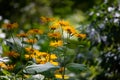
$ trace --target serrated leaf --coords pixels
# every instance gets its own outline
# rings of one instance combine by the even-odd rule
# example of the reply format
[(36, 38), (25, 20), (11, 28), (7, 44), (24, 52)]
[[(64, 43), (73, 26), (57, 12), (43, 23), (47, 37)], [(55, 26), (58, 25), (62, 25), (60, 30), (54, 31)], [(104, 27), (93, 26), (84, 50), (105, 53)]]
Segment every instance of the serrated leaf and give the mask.
[(72, 72), (79, 73), (88, 69), (87, 68), (84, 64), (72, 63), (68, 63), (70, 64), (66, 64), (68, 65), (66, 66), (68, 70)]
[(49, 63), (43, 64), (36, 64), (28, 66), (23, 70), (24, 73), (29, 74), (36, 74), (41, 73), (47, 71), (51, 69), (55, 69), (59, 67), (57, 66), (55, 66), (48, 62)]

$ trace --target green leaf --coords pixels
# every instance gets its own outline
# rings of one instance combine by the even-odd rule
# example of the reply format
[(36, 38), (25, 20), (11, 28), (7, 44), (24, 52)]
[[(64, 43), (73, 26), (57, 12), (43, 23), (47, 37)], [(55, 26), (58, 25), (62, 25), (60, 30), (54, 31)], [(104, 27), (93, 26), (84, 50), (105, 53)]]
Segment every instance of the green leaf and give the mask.
[(40, 74), (36, 74), (38, 75), (33, 75), (28, 79), (26, 80), (44, 80), (44, 76)]
[(3, 43), (2, 44), (2, 48), (3, 52), (5, 52), (9, 51), (9, 46), (8, 46)]
[(87, 70), (87, 68), (84, 64), (72, 63), (68, 63), (70, 64), (66, 64), (68, 65), (66, 66), (69, 71), (76, 73), (81, 73), (79, 72), (83, 71)]
[(7, 76), (11, 76), (10, 73), (11, 72), (6, 71), (8, 70), (2, 69), (2, 73), (6, 75)]
[(9, 80), (11, 79), (7, 76), (0, 76), (0, 80)]
[(55, 66), (48, 62), (49, 63), (43, 64), (36, 64), (28, 66), (23, 70), (24, 73), (31, 74), (36, 74), (41, 73), (47, 71), (51, 69), (57, 69), (58, 67), (59, 66)]

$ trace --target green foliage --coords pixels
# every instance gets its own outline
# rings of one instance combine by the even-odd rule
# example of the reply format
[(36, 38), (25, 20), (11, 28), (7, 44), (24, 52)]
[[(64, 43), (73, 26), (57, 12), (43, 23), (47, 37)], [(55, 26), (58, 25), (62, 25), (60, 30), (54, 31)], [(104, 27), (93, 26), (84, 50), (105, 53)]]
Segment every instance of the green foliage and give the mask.
[(51, 69), (57, 69), (58, 67), (53, 65), (49, 63), (45, 63), (47, 64), (34, 64), (26, 67), (23, 71), (24, 73), (29, 74), (34, 74), (43, 73), (41, 72), (49, 71)]
[(1, 72), (9, 77), (11, 76), (10, 72), (9, 72), (6, 70), (2, 69)]
[(44, 80), (44, 76), (40, 74), (36, 75), (31, 75), (31, 77), (25, 80)]
[(2, 44), (3, 52), (5, 52), (9, 51), (9, 46), (8, 46), (3, 43)]
[(91, 45), (90, 50), (94, 48), (95, 46), (96, 48), (99, 52), (99, 56), (97, 58), (101, 59), (97, 62), (100, 62), (97, 64), (101, 67), (102, 71), (100, 71), (98, 75), (94, 78), (97, 80), (100, 80), (100, 78), (107, 80), (118, 80), (120, 79), (119, 74), (120, 76), (119, 71), (120, 71), (119, 67), (120, 67), (119, 60), (120, 56), (119, 58), (120, 53), (119, 50), (120, 45), (119, 47), (120, 41), (119, 42), (120, 34), (119, 36), (120, 31), (120, 27), (119, 29), (120, 24), (120, 20), (119, 15), (120, 17), (119, 10), (119, 2), (116, 1), (118, 0), (116, 0), (112, 3), (108, 0), (108, 2), (106, 3), (104, 3), (99, 6), (97, 6), (93, 9), (91, 11), (93, 14), (89, 16), (90, 21), (91, 21), (89, 25), (88, 30), (89, 37), (91, 41)]
[(77, 73), (81, 73), (79, 72), (83, 71), (87, 70), (87, 67), (83, 64), (74, 63), (70, 63), (66, 65), (67, 69), (71, 71), (72, 72)]

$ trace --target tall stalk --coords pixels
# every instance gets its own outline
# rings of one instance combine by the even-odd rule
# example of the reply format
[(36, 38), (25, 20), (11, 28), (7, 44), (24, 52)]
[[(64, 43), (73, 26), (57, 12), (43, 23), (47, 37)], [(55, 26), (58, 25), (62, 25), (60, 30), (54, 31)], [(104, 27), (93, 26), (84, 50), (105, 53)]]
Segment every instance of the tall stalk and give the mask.
[(12, 33), (11, 32), (10, 30), (10, 35), (12, 38), (16, 48), (19, 53), (19, 50), (16, 42)]

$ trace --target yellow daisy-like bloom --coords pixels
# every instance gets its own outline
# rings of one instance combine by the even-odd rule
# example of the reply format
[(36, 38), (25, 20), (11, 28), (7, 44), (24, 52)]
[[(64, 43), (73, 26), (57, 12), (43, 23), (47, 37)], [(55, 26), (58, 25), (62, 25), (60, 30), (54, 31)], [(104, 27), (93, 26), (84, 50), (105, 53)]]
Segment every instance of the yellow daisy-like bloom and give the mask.
[(7, 52), (4, 54), (10, 57), (16, 58), (20, 56), (20, 54), (14, 51), (9, 51), (11, 52)]
[(30, 30), (26, 33), (31, 35), (32, 33), (32, 35), (39, 34), (43, 34), (43, 31), (39, 29), (32, 29)]
[(74, 27), (70, 26), (65, 26), (67, 27), (63, 27), (63, 31), (64, 30), (68, 33), (72, 35), (76, 34), (76, 31)]
[(56, 73), (62, 73), (63, 72), (65, 68), (63, 67), (59, 68), (59, 69), (54, 72)]
[(34, 53), (35, 51), (36, 50), (30, 47), (26, 47), (25, 50), (30, 53)]
[(13, 70), (15, 66), (16, 65), (14, 65), (10, 64), (12, 65), (7, 65), (7, 69), (9, 70)]
[(16, 35), (18, 37), (25, 37), (29, 36), (25, 33), (21, 33)]
[(60, 25), (59, 23), (55, 23), (52, 25), (48, 27), (52, 30), (56, 30)]
[(31, 59), (30, 55), (26, 54), (25, 55), (25, 59)]
[(49, 62), (55, 66), (58, 66), (59, 64), (59, 63), (52, 60)]
[[(59, 79), (62, 79), (62, 75), (60, 74), (55, 74), (55, 77)], [(69, 76), (65, 75), (64, 74), (64, 79), (69, 79)]]
[(1, 62), (0, 63), (0, 68), (2, 68), (7, 69), (7, 65), (5, 63)]
[(25, 41), (25, 42), (33, 44), (37, 42), (37, 40), (35, 39), (28, 39), (26, 40)]
[(39, 51), (30, 47), (26, 47), (25, 50), (30, 54), (26, 54), (25, 57), (27, 58), (31, 58), (35, 57), (36, 54), (36, 57)]
[(37, 52), (39, 51), (30, 47), (28, 47), (24, 49), (29, 53), (27, 54), (25, 54), (25, 58), (28, 59), (35, 58), (36, 56), (36, 52)]
[(60, 20), (62, 21), (58, 21), (58, 23), (62, 26), (69, 26), (70, 25), (68, 21)]
[(40, 17), (40, 20), (43, 22), (47, 22), (46, 17), (42, 17), (44, 16)]
[(41, 18), (40, 16), (40, 20), (44, 23), (54, 21), (56, 19), (47, 17), (42, 16)]
[(11, 24), (13, 23), (6, 23), (2, 25), (4, 29), (5, 28), (8, 29), (8, 30), (17, 28), (18, 26), (18, 24), (16, 23)]
[(57, 59), (57, 56), (54, 54), (50, 54), (50, 59), (53, 60)]
[(41, 64), (45, 64), (46, 63), (48, 59), (46, 57), (42, 57), (40, 58), (41, 60)]
[[(40, 56), (46, 57), (50, 55), (46, 52), (39, 52), (41, 53)], [(38, 55), (38, 54), (37, 53), (37, 55)]]
[(25, 59), (30, 59), (34, 58), (35, 59), (37, 64), (44, 64), (48, 62), (50, 62), (52, 64), (57, 66), (58, 64), (59, 63), (55, 61), (53, 61), (57, 59), (57, 56), (54, 54), (50, 54), (46, 52), (41, 52), (35, 49), (31, 48), (25, 48), (25, 50), (30, 54), (25, 54)]
[(61, 38), (61, 34), (59, 32), (56, 32), (52, 33), (48, 33), (48, 36), (52, 38), (59, 39)]
[(75, 34), (76, 37), (84, 39), (85, 37), (86, 39), (86, 34)]
[(36, 62), (37, 64), (41, 64), (41, 59), (40, 58), (36, 58)]
[(34, 54), (25, 54), (25, 59), (31, 59), (36, 57), (36, 55)]
[(46, 55), (42, 56), (44, 55), (41, 56), (37, 56), (36, 58), (36, 62), (39, 64), (44, 64), (49, 61), (49, 58), (48, 54)]
[(55, 42), (51, 41), (50, 44), (50, 46), (54, 47), (58, 47), (63, 45), (63, 41), (59, 40), (57, 41), (53, 41)]

